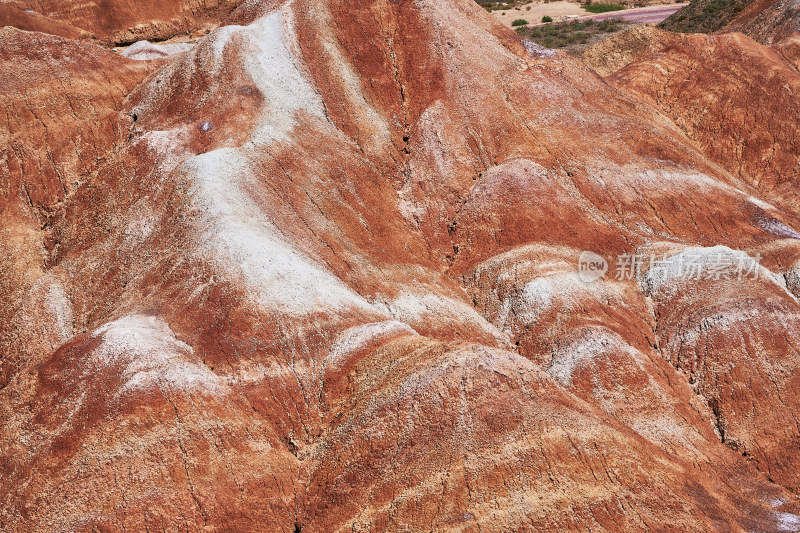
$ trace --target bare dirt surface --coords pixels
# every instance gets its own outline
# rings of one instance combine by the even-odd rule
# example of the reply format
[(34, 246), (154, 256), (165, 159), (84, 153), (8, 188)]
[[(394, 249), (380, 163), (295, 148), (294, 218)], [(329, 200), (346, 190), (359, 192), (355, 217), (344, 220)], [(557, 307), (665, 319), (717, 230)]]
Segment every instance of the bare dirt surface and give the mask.
[(722, 29), (723, 32), (742, 32), (756, 40), (765, 44), (777, 43), (786, 39), (800, 30), (800, 2), (793, 0), (756, 0), (748, 5), (741, 13)]
[(196, 35), (180, 35), (160, 42), (152, 43), (146, 40), (136, 42), (131, 45), (114, 47), (113, 51), (131, 59), (138, 60), (152, 60), (165, 58), (169, 56), (186, 52), (192, 49), (207, 32), (207, 31), (196, 32)]
[(494, 18), (510, 28), (512, 23), (515, 19), (522, 19), (526, 20), (531, 24), (535, 24), (540, 23), (543, 16), (547, 15), (556, 20), (566, 16), (584, 16), (588, 13), (583, 9), (579, 3), (562, 0), (546, 3), (534, 3), (514, 9), (506, 10), (496, 10), (491, 13)]
[(620, 34), (586, 51), (583, 59), (615, 85), (658, 107), (669, 116), (714, 159), (742, 179), (779, 198), (797, 204), (793, 184), (800, 180), (800, 143), (791, 124), (800, 119), (800, 115), (793, 104), (796, 93), (800, 93), (800, 76), (796, 66), (800, 56), (797, 37), (769, 46), (763, 46), (738, 33), (709, 36), (694, 34), (679, 34), (643, 27)]
[(71, 38), (81, 38), (100, 42), (107, 45), (129, 45), (141, 40), (160, 41), (202, 30), (206, 33), (241, 4), (243, 0), (142, 0), (138, 1), (118, 0), (89, 0), (85, 1), (59, 0), (0, 0), (0, 26), (8, 25), (28, 30), (41, 31)]
[(579, 3), (566, 1), (558, 1), (547, 3), (535, 3), (514, 9), (493, 11), (492, 15), (506, 26), (511, 27), (512, 22), (517, 19), (523, 19), (528, 21), (530, 25), (541, 25), (541, 19), (546, 15), (551, 17), (555, 22), (567, 20), (605, 20), (613, 18), (621, 18), (628, 21), (642, 23), (658, 23), (670, 16), (687, 4), (669, 4), (649, 6), (640, 8), (634, 8), (594, 15), (588, 13)]
[(619, 33), (593, 46), (586, 48), (582, 54), (582, 60), (602, 76), (607, 76), (638, 60), (646, 59), (666, 48), (671, 38), (671, 34), (645, 25), (640, 25)]
[(470, 0), (247, 0), (225, 18), (210, 15), (230, 3), (162, 2), (165, 13), (194, 13), (173, 27), (131, 4), (120, 25), (98, 20), (97, 3), (59, 2), (75, 25), (130, 37), (219, 24), (189, 51), (152, 61), (135, 61), (85, 40), (11, 28), (0, 28), (0, 414), (0, 530), (12, 532), (165, 531), (343, 532), (348, 531), (735, 531), (796, 532), (800, 523), (800, 347), (800, 212), (796, 175), (787, 170), (797, 158), (797, 42), (769, 48), (743, 36), (677, 36), (655, 55), (631, 51), (626, 66), (603, 78), (581, 61), (522, 39)]

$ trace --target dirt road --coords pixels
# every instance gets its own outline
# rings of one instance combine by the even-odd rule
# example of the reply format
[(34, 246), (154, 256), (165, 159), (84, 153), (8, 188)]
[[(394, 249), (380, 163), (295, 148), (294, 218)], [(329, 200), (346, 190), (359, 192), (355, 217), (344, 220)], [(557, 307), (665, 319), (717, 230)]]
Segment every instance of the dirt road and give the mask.
[(532, 4), (533, 9), (526, 11), (505, 11), (506, 15), (498, 16), (497, 10), (492, 15), (508, 25), (514, 18), (524, 18), (530, 22), (529, 26), (541, 26), (540, 20), (542, 16), (547, 15), (551, 16), (555, 22), (561, 22), (565, 20), (576, 20), (580, 21), (593, 20), (600, 21), (609, 19), (620, 18), (630, 22), (647, 23), (659, 23), (686, 5), (686, 3), (676, 3), (629, 9), (598, 14), (589, 14), (577, 3), (561, 1), (544, 4)]
[(674, 4), (644, 7), (605, 13), (601, 14), (584, 17), (580, 17), (580, 20), (588, 20), (590, 19), (599, 21), (616, 18), (621, 18), (627, 21), (645, 23), (659, 23), (686, 5), (684, 2), (680, 4)]

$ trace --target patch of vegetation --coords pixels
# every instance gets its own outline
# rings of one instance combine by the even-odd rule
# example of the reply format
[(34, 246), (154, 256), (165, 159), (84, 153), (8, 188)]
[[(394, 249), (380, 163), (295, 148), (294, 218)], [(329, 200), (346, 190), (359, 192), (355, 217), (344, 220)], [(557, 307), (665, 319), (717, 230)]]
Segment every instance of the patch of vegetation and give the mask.
[(515, 19), (511, 24), (512, 27), (523, 26), (527, 25), (528, 21), (524, 19)]
[(754, 0), (693, 0), (690, 4), (684, 7), (659, 24), (659, 27), (670, 31), (690, 33), (710, 33), (720, 29), (731, 21)]
[[(520, 6), (530, 4), (532, 0), (510, 0), (506, 1), (484, 0), (476, 0), (476, 2), (489, 12), (497, 10), (509, 10), (513, 9), (520, 10)], [(529, 5), (526, 9), (530, 9)], [(547, 3), (549, 0), (545, 0)]]
[(518, 34), (538, 44), (548, 48), (563, 48), (575, 45), (587, 44), (593, 36), (618, 31), (625, 26), (625, 22), (618, 18), (601, 21), (592, 20), (565, 22), (533, 27), (520, 28), (516, 30)]
[(546, 15), (542, 17), (541, 22), (544, 23), (548, 23), (553, 22), (553, 21), (552, 17)]
[(584, 10), (594, 13), (603, 13), (617, 11), (625, 9), (625, 6), (619, 4), (609, 3), (587, 3), (582, 6)]

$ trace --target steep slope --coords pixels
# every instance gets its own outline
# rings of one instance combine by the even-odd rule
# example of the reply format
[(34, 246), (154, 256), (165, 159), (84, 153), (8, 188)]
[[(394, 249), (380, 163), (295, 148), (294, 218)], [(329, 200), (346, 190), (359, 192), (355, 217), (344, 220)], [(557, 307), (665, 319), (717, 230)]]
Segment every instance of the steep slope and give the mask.
[(780, 42), (800, 30), (800, 2), (793, 0), (757, 0), (752, 3), (724, 27), (724, 31), (731, 32), (741, 32), (764, 44), (770, 44)]
[[(764, 196), (797, 212), (797, 181), (800, 176), (800, 149), (796, 136), (796, 96), (800, 90), (800, 76), (793, 63), (795, 56), (793, 42), (767, 48), (738, 33), (713, 36), (675, 35), (651, 29), (632, 36), (619, 36), (586, 54), (586, 62), (598, 61), (601, 71), (619, 68), (606, 78), (611, 84), (648, 102), (667, 114), (713, 159), (759, 189)], [(784, 469), (794, 470), (794, 431), (785, 429), (797, 426), (793, 407), (783, 410), (794, 386), (783, 371), (784, 358), (796, 359), (796, 351), (785, 332), (796, 328), (791, 324), (793, 313), (784, 314), (785, 305), (795, 308), (795, 295), (786, 292), (786, 281), (765, 275), (761, 284), (753, 285), (743, 303), (741, 287), (733, 289), (712, 279), (688, 284), (685, 280), (659, 282), (652, 292), (665, 357), (692, 376), (690, 380), (706, 399), (720, 422), (717, 426), (723, 440), (749, 457), (753, 448), (774, 442), (761, 452), (776, 455), (767, 466), (757, 457), (772, 479), (782, 479)], [(751, 390), (741, 397), (737, 383), (763, 381), (781, 397), (780, 405), (767, 408), (759, 407), (758, 395)], [(773, 315), (764, 325), (778, 323), (780, 332), (752, 334), (747, 316)], [(798, 235), (792, 228), (778, 224), (770, 231), (795, 239)], [(603, 52), (614, 47), (621, 60), (611, 67)], [(753, 431), (776, 431), (772, 438), (752, 438)], [(733, 375), (719, 370), (724, 366), (736, 367), (739, 378), (729, 381)], [(710, 250), (701, 253), (730, 257), (730, 249)], [(751, 421), (776, 416), (778, 420), (748, 426)], [(757, 207), (751, 216), (762, 217)], [(796, 481), (781, 481), (796, 487)], [(728, 265), (738, 262), (730, 258)]]
[(0, 2), (0, 27), (9, 26), (28, 31), (36, 31), (73, 39), (86, 38), (92, 37), (89, 33), (63, 21), (59, 21), (36, 12), (22, 5), (15, 2)]
[(184, 0), (152, 0), (131, 2), (119, 0), (93, 0), (81, 2), (73, 0), (0, 0), (0, 26), (7, 25), (30, 31), (40, 31), (70, 38), (90, 37), (108, 44), (129, 44), (141, 40), (164, 40), (179, 34), (211, 29), (240, 4), (242, 0), (214, 0), (210, 1)]
[[(587, 52), (583, 59), (607, 76), (609, 82), (655, 106), (666, 114), (714, 160), (742, 179), (777, 199), (782, 198), (796, 208), (795, 185), (800, 177), (800, 144), (796, 135), (796, 125), (800, 115), (795, 102), (800, 86), (800, 74), (793, 63), (794, 50), (791, 42), (767, 48), (740, 34), (726, 34), (710, 37), (695, 35), (676, 35), (650, 29), (638, 32), (635, 37), (622, 35)], [(611, 49), (616, 50), (615, 54), (605, 53)], [(612, 65), (614, 56), (620, 58)]]
[(674, 39), (671, 33), (660, 31), (648, 25), (639, 25), (616, 34), (585, 49), (581, 55), (581, 60), (601, 76), (606, 77), (616, 72), (629, 64), (650, 58), (665, 49)]
[(772, 44), (783, 40), (800, 30), (800, 3), (796, 0), (695, 0), (675, 13), (659, 24), (660, 28), (674, 32), (695, 33), (725, 33), (740, 32), (763, 44)]
[(754, 0), (694, 0), (670, 16), (658, 25), (658, 27), (672, 32), (695, 33), (710, 33), (722, 30), (729, 23), (735, 19), (747, 8), (755, 4)]
[[(775, 338), (794, 338), (800, 304), (774, 280), (719, 279), (702, 298), (679, 277), (641, 271), (639, 277), (582, 282), (575, 267), (583, 249), (613, 259), (628, 252), (669, 258), (723, 244), (737, 257), (763, 255), (763, 267), (792, 278), (800, 220), (792, 208), (767, 204), (759, 190), (708, 158), (678, 127), (652, 107), (614, 89), (580, 62), (521, 40), (469, 0), (296, 0), (246, 2), (190, 52), (170, 59), (127, 95), (117, 128), (98, 141), (108, 156), (58, 202), (43, 227), (22, 226), (44, 244), (40, 271), (16, 270), (30, 278), (18, 297), (2, 300), (4, 338), (27, 332), (31, 340), (4, 345), (0, 407), (0, 527), (13, 531), (158, 529), (291, 531), (388, 530), (497, 531), (546, 529), (792, 531), (798, 525), (796, 427), (797, 401), (789, 394), (800, 372), (797, 354)], [(710, 321), (733, 293), (750, 295), (737, 301), (749, 344), (737, 351), (713, 337), (732, 321)], [(687, 372), (691, 355), (701, 352), (714, 372)], [(117, 58), (100, 72), (121, 75), (133, 63)], [(10, 70), (29, 53), (17, 48), (2, 60)], [(46, 174), (8, 174), (46, 184)], [(748, 398), (769, 410), (741, 411)], [(35, 153), (44, 157), (56, 141), (49, 138)], [(756, 374), (736, 371), (744, 357)], [(41, 35), (16, 32), (33, 44)], [(75, 83), (88, 75), (73, 67)]]
[[(72, 321), (62, 304), (67, 297), (57, 279), (49, 275), (48, 242), (44, 230), (50, 226), (56, 213), (76, 190), (88, 183), (97, 171), (113, 160), (113, 148), (124, 141), (125, 134), (119, 129), (118, 114), (127, 95), (156, 66), (129, 61), (99, 47), (42, 34), (25, 32), (3, 27), (0, 31), (0, 69), (4, 83), (0, 96), (4, 119), (0, 134), (0, 175), (3, 179), (0, 194), (0, 268), (4, 274), (0, 281), (0, 320), (5, 326), (0, 337), (1, 360), (0, 387), (5, 386), (15, 371), (30, 363), (35, 354), (46, 355), (72, 336)], [(26, 291), (38, 297), (22, 298)], [(41, 314), (48, 316), (50, 320), (40, 321)]]

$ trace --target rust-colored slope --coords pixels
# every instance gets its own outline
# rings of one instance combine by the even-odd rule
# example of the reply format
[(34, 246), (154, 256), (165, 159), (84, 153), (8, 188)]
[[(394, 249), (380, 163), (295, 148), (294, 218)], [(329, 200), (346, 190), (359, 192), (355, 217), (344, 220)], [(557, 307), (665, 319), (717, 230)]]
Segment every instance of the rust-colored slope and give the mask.
[(0, 26), (8, 25), (27, 30), (44, 32), (72, 38), (94, 38), (108, 44), (129, 44), (139, 40), (164, 40), (177, 35), (213, 28), (239, 4), (242, 0), (166, 0), (131, 1), (123, 0), (98, 0), (85, 2), (56, 0), (4, 0), (0, 5)]
[(740, 32), (763, 44), (772, 44), (782, 41), (800, 30), (800, 4), (795, 0), (730, 0), (718, 1), (698, 0), (687, 5), (660, 24), (659, 27), (673, 32), (694, 33), (714, 33), (719, 34)]
[(800, 3), (794, 0), (756, 0), (748, 5), (743, 11), (719, 31), (724, 32), (741, 32), (764, 44), (771, 44), (780, 42), (800, 30)]
[[(611, 84), (648, 102), (670, 116), (712, 158), (764, 192), (765, 196), (796, 209), (797, 180), (800, 175), (800, 149), (796, 134), (796, 95), (800, 89), (800, 76), (792, 63), (794, 58), (793, 41), (767, 48), (738, 33), (712, 36), (668, 34), (651, 28), (636, 38), (623, 35), (590, 51), (584, 58), (591, 64), (603, 56), (603, 51), (618, 44), (622, 61), (615, 66), (600, 60), (601, 70), (618, 69), (607, 78)], [(782, 479), (784, 471), (797, 469), (795, 434), (794, 408), (784, 402), (793, 388), (791, 374), (784, 373), (785, 364), (798, 356), (791, 342), (794, 311), (796, 304), (795, 297), (769, 279), (761, 283), (691, 283), (671, 287), (667, 295), (654, 295), (659, 330), (666, 358), (691, 375), (690, 380), (715, 413), (721, 438), (730, 446), (750, 457), (753, 447), (761, 447), (754, 460), (774, 479)], [(779, 403), (770, 409), (758, 408), (760, 394), (753, 392), (770, 390)], [(763, 220), (773, 233), (796, 239), (795, 230)], [(758, 316), (766, 320), (753, 335), (751, 318)], [(771, 437), (754, 438), (753, 433), (761, 431), (771, 432)], [(780, 332), (766, 333), (775, 322)], [(796, 488), (796, 482), (783, 478), (782, 482)], [(750, 209), (753, 217), (763, 217), (757, 209)], [(721, 366), (738, 370), (720, 371)], [(747, 387), (747, 394), (736, 392)]]
[(652, 104), (672, 118), (690, 138), (694, 139), (707, 155), (747, 182), (769, 193), (793, 195), (794, 185), (800, 177), (800, 142), (797, 138), (795, 125), (800, 118), (795, 104), (800, 85), (800, 75), (788, 56), (783, 53), (784, 46), (765, 47), (740, 34), (728, 34), (712, 36), (671, 34), (651, 28), (642, 39), (646, 45), (621, 37), (590, 52), (585, 58), (591, 65), (600, 60), (604, 51), (617, 45), (624, 50), (631, 50), (629, 58), (614, 65), (601, 65), (601, 71), (614, 74), (607, 78), (610, 83)]
[[(0, 298), (4, 303), (0, 312), (0, 322), (5, 324), (0, 341), (3, 353), (1, 385), (5, 385), (13, 372), (27, 364), (36, 352), (53, 350), (72, 335), (72, 320), (58, 309), (65, 297), (58, 279), (44, 275), (49, 267), (47, 238), (41, 230), (51, 225), (53, 215), (80, 186), (90, 181), (97, 170), (113, 159), (113, 148), (125, 138), (118, 128), (118, 115), (127, 94), (155, 67), (126, 60), (102, 48), (48, 35), (4, 28), (0, 32), (0, 70), (4, 82), (0, 94), (0, 101), (4, 114), (0, 137), (0, 175), (2, 182), (0, 193), (0, 267), (4, 274), (0, 281)], [(50, 316), (53, 320), (39, 321), (40, 313)], [(22, 298), (28, 290), (39, 296)]]
[(5, 26), (11, 26), (21, 30), (41, 32), (68, 38), (72, 39), (87, 38), (91, 37), (87, 32), (69, 24), (48, 17), (34, 11), (21, 4), (14, 2), (0, 2), (0, 27)]
[[(277, 531), (397, 530), (500, 531), (536, 529), (790, 531), (797, 525), (797, 471), (791, 451), (797, 432), (780, 435), (770, 426), (795, 416), (799, 407), (785, 396), (800, 372), (799, 361), (772, 337), (794, 334), (797, 301), (770, 285), (731, 283), (692, 301), (693, 287), (670, 289), (673, 278), (582, 282), (574, 269), (581, 250), (593, 250), (611, 259), (624, 252), (677, 254), (689, 246), (725, 246), (764, 256), (763, 266), (790, 279), (800, 250), (791, 228), (800, 227), (795, 211), (766, 203), (755, 188), (710, 159), (665, 115), (614, 89), (581, 63), (516, 38), (470, 1), (296, 0), (289, 2), (249, 2), (187, 54), (171, 59), (129, 94), (117, 130), (103, 136), (106, 159), (55, 208), (46, 227), (28, 230), (48, 245), (41, 271), (15, 271), (30, 278), (22, 298), (3, 304), (3, 335), (55, 330), (69, 316), (65, 338), (3, 352), (0, 429), (0, 525), (9, 530), (223, 529)], [(741, 303), (756, 350), (736, 350), (715, 341), (704, 344), (712, 377), (684, 372), (692, 346), (675, 340), (685, 329), (668, 314), (679, 297), (691, 330), (717, 312), (712, 304), (736, 289), (752, 296)], [(770, 416), (740, 416), (741, 397), (775, 408)], [(750, 355), (759, 379), (749, 382), (728, 360)], [(774, 325), (769, 312), (777, 301), (784, 320)], [(26, 56), (21, 50), (5, 61), (10, 65)]]

